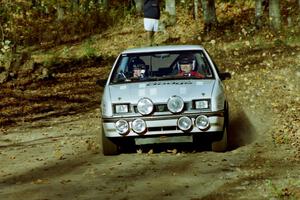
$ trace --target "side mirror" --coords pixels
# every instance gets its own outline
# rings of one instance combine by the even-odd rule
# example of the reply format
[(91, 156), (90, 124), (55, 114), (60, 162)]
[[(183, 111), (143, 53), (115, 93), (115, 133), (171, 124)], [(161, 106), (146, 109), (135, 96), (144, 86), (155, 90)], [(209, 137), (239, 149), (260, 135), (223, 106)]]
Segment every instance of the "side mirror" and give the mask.
[(223, 72), (225, 73), (220, 73), (219, 76), (222, 81), (226, 79), (230, 79), (231, 78), (231, 74), (228, 72)]
[(97, 85), (101, 86), (105, 86), (107, 81), (107, 79), (97, 79), (96, 82)]

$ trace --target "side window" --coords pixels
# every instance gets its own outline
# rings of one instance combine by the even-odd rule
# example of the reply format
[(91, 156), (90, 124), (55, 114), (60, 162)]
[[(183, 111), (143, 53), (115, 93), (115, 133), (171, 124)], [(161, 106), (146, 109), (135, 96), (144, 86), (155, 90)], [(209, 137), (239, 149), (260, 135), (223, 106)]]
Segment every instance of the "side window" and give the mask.
[(209, 77), (213, 77), (213, 76), (210, 65), (207, 60), (204, 54), (200, 53), (198, 53), (196, 54), (197, 66), (197, 71), (202, 74), (209, 78)]
[(124, 57), (121, 57), (117, 64), (112, 76), (112, 82), (118, 82), (118, 80), (123, 79), (127, 78), (125, 77), (125, 73), (128, 69), (127, 68), (128, 59), (129, 60), (127, 56), (122, 56)]
[(219, 69), (217, 65), (214, 61), (215, 60), (211, 59), (214, 65), (218, 75), (219, 77), (220, 73)]
[(125, 72), (128, 61), (128, 57), (123, 57), (118, 68), (118, 69), (117, 73), (124, 72)]

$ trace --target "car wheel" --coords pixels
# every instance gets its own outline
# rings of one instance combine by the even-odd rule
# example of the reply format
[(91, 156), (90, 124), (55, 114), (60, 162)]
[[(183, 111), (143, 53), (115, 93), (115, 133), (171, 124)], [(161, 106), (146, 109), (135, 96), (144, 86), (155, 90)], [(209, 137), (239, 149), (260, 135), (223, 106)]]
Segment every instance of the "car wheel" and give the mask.
[(102, 139), (101, 137), (102, 143), (102, 147), (103, 155), (114, 155), (118, 154), (118, 146), (114, 143), (108, 138), (106, 137), (104, 133), (104, 129), (102, 127)]
[(211, 147), (213, 152), (225, 152), (227, 150), (228, 144), (228, 134), (229, 118), (229, 112), (228, 105), (226, 106), (225, 119), (224, 126), (223, 135), (221, 140), (212, 142)]
[(223, 132), (223, 136), (221, 140), (219, 141), (212, 142), (212, 143), (211, 147), (213, 152), (225, 152), (227, 148), (227, 129), (226, 125)]

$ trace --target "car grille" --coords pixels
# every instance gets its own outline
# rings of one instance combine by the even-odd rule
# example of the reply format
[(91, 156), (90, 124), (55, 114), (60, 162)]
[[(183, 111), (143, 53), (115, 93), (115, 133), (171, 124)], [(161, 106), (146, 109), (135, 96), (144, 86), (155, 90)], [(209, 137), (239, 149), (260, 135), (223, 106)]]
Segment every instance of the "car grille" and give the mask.
[[(167, 104), (156, 104), (158, 105), (154, 105), (154, 113), (164, 112), (168, 112), (169, 111), (167, 107)], [(187, 103), (185, 103), (183, 111), (188, 110), (190, 109), (190, 105)], [(134, 112), (137, 113), (138, 113), (137, 106), (134, 106)]]
[(164, 127), (148, 127), (147, 131), (151, 132), (152, 131), (174, 131), (178, 129), (177, 126), (168, 126)]

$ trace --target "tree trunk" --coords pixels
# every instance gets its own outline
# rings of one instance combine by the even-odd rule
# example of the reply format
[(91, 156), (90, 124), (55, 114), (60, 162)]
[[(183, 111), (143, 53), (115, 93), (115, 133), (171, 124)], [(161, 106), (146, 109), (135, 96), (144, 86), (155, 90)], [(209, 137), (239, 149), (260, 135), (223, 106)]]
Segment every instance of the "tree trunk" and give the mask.
[(199, 3), (198, 0), (194, 0), (194, 16), (195, 20), (198, 20), (199, 19), (198, 8)]
[(58, 3), (57, 5), (57, 20), (60, 21), (64, 19), (64, 10)]
[(4, 30), (1, 24), (0, 25), (0, 30), (1, 38), (0, 36), (1, 42), (4, 42), (4, 37), (5, 39), (4, 34)]
[(108, 6), (108, 0), (100, 0), (103, 7), (104, 8), (106, 9)]
[(175, 25), (176, 21), (176, 4), (175, 0), (166, 0), (165, 5), (165, 10), (168, 14), (169, 12), (169, 17), (168, 21), (170, 22), (170, 25)]
[(166, 12), (167, 12), (171, 15), (174, 15), (175, 17), (176, 13), (176, 7), (175, 0), (166, 0), (166, 8), (165, 6)]
[(78, 10), (79, 6), (80, 1), (79, 3), (80, 0), (72, 0), (72, 2), (71, 7), (73, 12)]
[(217, 26), (217, 21), (215, 5), (215, 1), (213, 0), (201, 0), (203, 12), (204, 22), (204, 31), (206, 32), (210, 32), (212, 28)]
[(140, 14), (141, 14), (143, 10), (143, 6), (144, 0), (134, 0), (135, 2), (135, 8), (137, 13)]
[(262, 24), (263, 8), (262, 1), (264, 0), (256, 0), (255, 9), (255, 24), (257, 28), (261, 28)]
[(37, 1), (36, 0), (32, 0), (31, 3), (31, 7), (36, 7), (37, 5)]
[(280, 30), (281, 26), (281, 22), (280, 5), (280, 0), (270, 0), (269, 3), (269, 18), (271, 27), (276, 31)]
[[(105, 9), (108, 7), (108, 0), (94, 0), (94, 2), (96, 5), (101, 7)], [(77, 0), (79, 1), (81, 0)]]

